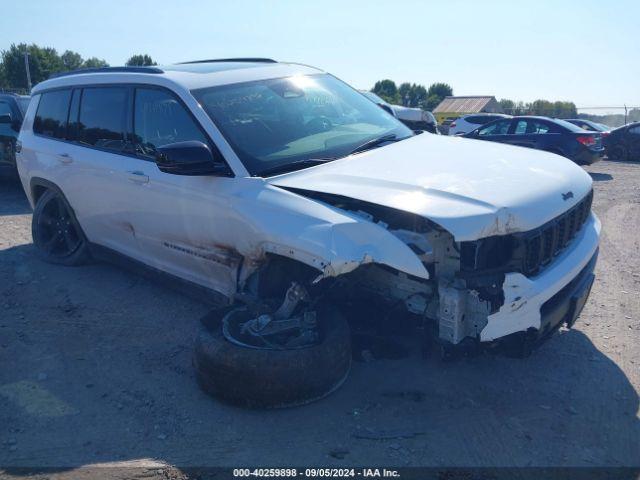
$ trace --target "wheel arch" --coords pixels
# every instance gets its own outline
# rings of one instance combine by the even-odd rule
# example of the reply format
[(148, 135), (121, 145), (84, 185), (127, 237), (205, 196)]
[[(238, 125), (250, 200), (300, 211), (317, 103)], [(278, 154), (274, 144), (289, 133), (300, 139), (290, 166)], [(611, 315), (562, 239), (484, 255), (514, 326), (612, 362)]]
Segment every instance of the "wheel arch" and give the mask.
[(58, 185), (51, 181), (40, 177), (32, 177), (30, 181), (29, 192), (31, 201), (34, 208), (40, 198), (48, 191), (54, 191), (63, 198), (69, 209), (73, 220), (78, 228), (82, 231), (82, 227), (77, 218), (75, 211), (62, 190)]
[(60, 195), (69, 203), (61, 189), (54, 183), (50, 181), (40, 177), (32, 177), (30, 181), (29, 190), (34, 207), (40, 197), (48, 190), (53, 190)]

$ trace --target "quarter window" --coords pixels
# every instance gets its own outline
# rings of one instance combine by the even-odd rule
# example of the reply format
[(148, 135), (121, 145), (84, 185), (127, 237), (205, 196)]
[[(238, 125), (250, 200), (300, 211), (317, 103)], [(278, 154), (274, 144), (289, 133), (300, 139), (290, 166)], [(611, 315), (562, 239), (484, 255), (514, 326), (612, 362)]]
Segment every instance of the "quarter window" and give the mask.
[(43, 93), (41, 96), (33, 128), (35, 133), (50, 137), (61, 139), (65, 138), (69, 105), (71, 94), (71, 90), (59, 90)]
[(137, 151), (144, 155), (153, 155), (157, 148), (167, 144), (185, 141), (199, 141), (208, 145), (207, 138), (181, 103), (172, 95), (164, 90), (136, 88), (134, 115), (134, 140)]
[(640, 137), (640, 126), (636, 126), (629, 129), (629, 133), (635, 135), (639, 135)]
[(85, 88), (82, 94), (77, 132), (78, 140), (82, 143), (101, 148), (118, 151), (122, 151), (125, 145), (126, 137), (126, 125), (128, 92), (126, 88), (116, 87), (107, 87), (105, 88)]

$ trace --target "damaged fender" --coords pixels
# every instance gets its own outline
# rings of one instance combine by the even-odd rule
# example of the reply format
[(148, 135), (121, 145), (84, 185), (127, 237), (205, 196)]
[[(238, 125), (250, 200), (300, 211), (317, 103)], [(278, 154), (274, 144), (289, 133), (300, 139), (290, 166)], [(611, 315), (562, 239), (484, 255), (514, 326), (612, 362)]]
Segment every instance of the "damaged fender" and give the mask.
[(263, 250), (300, 261), (321, 271), (321, 278), (334, 277), (348, 273), (365, 264), (372, 263), (384, 264), (397, 270), (419, 278), (429, 279), (429, 273), (414, 252), (404, 243), (383, 227), (362, 220), (348, 223), (318, 225), (304, 230), (297, 238), (300, 242), (293, 246), (269, 242), (263, 243)]
[[(382, 223), (375, 223), (357, 214), (324, 204), (277, 187), (269, 185), (259, 191), (257, 198), (250, 196), (254, 193), (248, 188), (234, 205), (234, 217), (244, 219), (247, 223), (236, 229), (245, 231), (236, 242), (238, 252), (246, 259), (239, 281), (240, 285), (265, 260), (265, 254), (275, 254), (302, 262), (318, 270), (322, 278), (339, 276), (348, 273), (365, 264), (377, 262), (418, 278), (429, 279), (429, 273), (421, 261), (408, 245)], [(258, 238), (253, 232), (260, 232), (262, 238)], [(256, 212), (256, 204), (261, 209)]]

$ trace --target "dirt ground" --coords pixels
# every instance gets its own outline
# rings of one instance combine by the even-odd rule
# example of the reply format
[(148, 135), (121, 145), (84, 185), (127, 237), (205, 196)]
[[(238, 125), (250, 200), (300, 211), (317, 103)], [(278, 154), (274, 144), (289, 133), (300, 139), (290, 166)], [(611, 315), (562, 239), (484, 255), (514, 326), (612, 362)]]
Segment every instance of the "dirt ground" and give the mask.
[(104, 263), (74, 269), (50, 265), (36, 259), (30, 233), (31, 212), (20, 186), (9, 181), (0, 181), (0, 465), (6, 477), (21, 476), (19, 467), (57, 467), (47, 478), (89, 478), (93, 468), (103, 472), (129, 471), (123, 478), (181, 478), (193, 466), (373, 466), (640, 466), (640, 423), (639, 418), (640, 352), (640, 164), (603, 161), (587, 169), (595, 180), (595, 209), (604, 225), (596, 282), (589, 301), (573, 330), (561, 332), (523, 361), (490, 354), (449, 363), (423, 358), (417, 341), (409, 342), (406, 358), (355, 362), (347, 383), (328, 399), (300, 408), (272, 411), (248, 411), (224, 405), (202, 393), (195, 382), (191, 364), (192, 346), (201, 318), (210, 308), (161, 285)]

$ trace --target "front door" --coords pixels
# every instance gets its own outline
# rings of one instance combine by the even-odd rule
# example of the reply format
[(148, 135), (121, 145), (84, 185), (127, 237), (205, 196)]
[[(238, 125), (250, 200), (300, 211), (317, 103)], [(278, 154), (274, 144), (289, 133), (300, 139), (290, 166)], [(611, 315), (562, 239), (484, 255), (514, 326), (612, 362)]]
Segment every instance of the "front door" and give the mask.
[(144, 263), (182, 278), (228, 295), (235, 293), (236, 278), (241, 258), (231, 246), (234, 239), (230, 233), (234, 227), (234, 219), (229, 201), (230, 192), (236, 181), (232, 178), (209, 176), (184, 176), (161, 172), (155, 163), (156, 149), (167, 144), (195, 140), (208, 144), (215, 152), (215, 147), (183, 103), (172, 93), (165, 89), (150, 87), (140, 87), (135, 89), (133, 113), (133, 146), (139, 158), (138, 172), (144, 181), (139, 183), (131, 196), (128, 217), (140, 249), (140, 257)]

